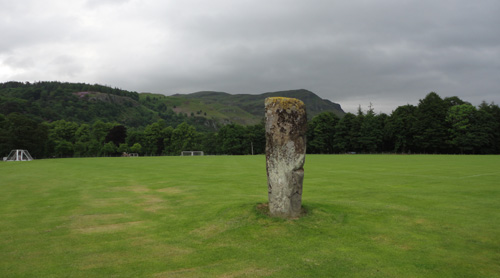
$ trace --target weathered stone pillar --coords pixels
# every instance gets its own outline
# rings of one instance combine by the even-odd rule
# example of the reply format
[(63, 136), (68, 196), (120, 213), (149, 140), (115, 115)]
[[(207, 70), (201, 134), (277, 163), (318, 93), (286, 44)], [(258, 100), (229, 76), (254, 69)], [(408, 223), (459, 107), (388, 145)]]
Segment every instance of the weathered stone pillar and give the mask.
[(305, 160), (307, 119), (305, 106), (303, 102), (295, 98), (272, 97), (265, 100), (266, 118), (265, 129), (266, 127), (266, 164), (268, 184), (268, 192), (269, 208), (271, 216), (287, 218), (292, 218), (299, 217), (301, 212), (302, 191), (304, 172), (303, 167)]

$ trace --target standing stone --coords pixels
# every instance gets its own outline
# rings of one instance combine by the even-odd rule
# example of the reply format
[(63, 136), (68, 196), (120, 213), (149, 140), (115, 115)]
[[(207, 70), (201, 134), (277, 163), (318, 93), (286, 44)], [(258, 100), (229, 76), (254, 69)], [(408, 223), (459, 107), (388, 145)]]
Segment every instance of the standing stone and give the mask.
[(304, 172), (303, 167), (305, 160), (307, 119), (305, 106), (303, 102), (293, 98), (273, 97), (265, 99), (266, 119), (266, 164), (268, 184), (268, 196), (270, 215), (285, 218), (295, 218), (300, 216), (301, 211), (302, 191)]

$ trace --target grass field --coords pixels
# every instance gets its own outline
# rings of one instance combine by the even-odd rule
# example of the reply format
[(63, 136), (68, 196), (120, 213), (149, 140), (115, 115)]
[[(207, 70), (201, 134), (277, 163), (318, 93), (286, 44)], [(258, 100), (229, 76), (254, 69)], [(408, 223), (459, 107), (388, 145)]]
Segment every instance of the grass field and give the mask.
[(268, 217), (255, 207), (268, 200), (264, 156), (168, 157), (58, 159), (0, 163), (0, 277), (422, 277), (500, 277), (500, 156), (309, 155), (306, 159), (303, 203), (309, 214), (297, 220), (282, 220)]

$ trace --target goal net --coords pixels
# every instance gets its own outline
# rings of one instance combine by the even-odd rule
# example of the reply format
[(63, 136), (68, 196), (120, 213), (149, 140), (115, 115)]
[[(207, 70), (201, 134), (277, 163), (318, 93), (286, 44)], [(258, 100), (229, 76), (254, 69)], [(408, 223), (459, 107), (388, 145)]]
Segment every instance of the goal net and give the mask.
[(4, 161), (30, 161), (34, 159), (32, 157), (27, 150), (24, 150), (18, 149), (16, 150), (12, 150), (9, 154), (8, 156), (3, 158)]
[(202, 151), (182, 151), (181, 154), (181, 156), (203, 156), (204, 154), (204, 152)]

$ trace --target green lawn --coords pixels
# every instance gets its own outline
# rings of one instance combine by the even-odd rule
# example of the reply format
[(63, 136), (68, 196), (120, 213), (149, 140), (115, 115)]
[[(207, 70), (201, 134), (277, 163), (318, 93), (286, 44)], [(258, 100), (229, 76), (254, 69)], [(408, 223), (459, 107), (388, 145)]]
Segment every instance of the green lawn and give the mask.
[(297, 220), (285, 220), (270, 218), (256, 208), (258, 204), (267, 202), (267, 188), (264, 156), (156, 157), (59, 159), (0, 163), (0, 277), (342, 277), (500, 277), (500, 156), (310, 155), (306, 157), (303, 203), (309, 214)]

